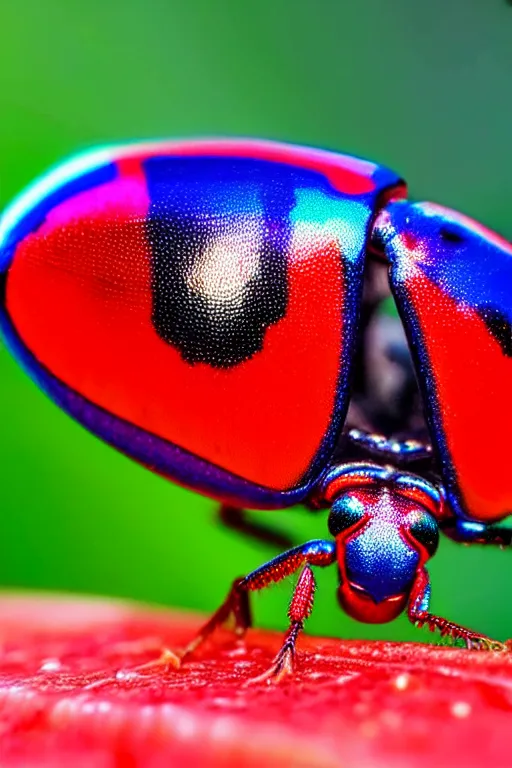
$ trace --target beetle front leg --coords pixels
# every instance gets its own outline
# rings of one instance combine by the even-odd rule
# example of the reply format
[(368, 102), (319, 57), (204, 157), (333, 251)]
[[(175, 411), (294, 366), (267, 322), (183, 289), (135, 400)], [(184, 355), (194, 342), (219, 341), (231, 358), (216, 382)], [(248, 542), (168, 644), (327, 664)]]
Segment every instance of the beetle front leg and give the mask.
[(249, 685), (272, 680), (278, 682), (287, 675), (292, 673), (295, 656), (295, 647), (298, 637), (304, 626), (305, 621), (311, 613), (313, 606), (316, 583), (310, 566), (306, 564), (298, 580), (289, 606), (288, 615), (290, 622), (284, 641), (270, 668), (260, 675), (248, 681)]
[(417, 576), (411, 592), (408, 608), (408, 616), (411, 622), (419, 627), (426, 625), (432, 631), (438, 630), (442, 636), (448, 636), (455, 640), (461, 639), (465, 642), (468, 649), (504, 651), (508, 650), (506, 644), (492, 639), (485, 635), (473, 631), (429, 612), (429, 606), (431, 589), (429, 575), (425, 568), (421, 568)]
[(186, 647), (180, 651), (173, 651), (167, 648), (162, 649), (159, 657), (135, 668), (132, 672), (146, 672), (162, 666), (177, 670), (212, 634), (215, 630), (232, 618), (234, 622), (234, 632), (241, 637), (252, 624), (249, 600), (250, 592), (260, 590), (273, 583), (277, 583), (305, 566), (296, 586), (288, 614), (291, 622), (282, 647), (268, 672), (261, 676), (261, 679), (280, 679), (292, 671), (296, 639), (312, 609), (315, 582), (309, 566), (325, 567), (336, 561), (336, 546), (334, 541), (320, 540), (313, 540), (284, 552), (246, 576), (235, 580), (225, 600)]
[(221, 625), (233, 616), (237, 634), (242, 635), (251, 625), (251, 619), (249, 603), (249, 592), (260, 590), (283, 579), (304, 567), (294, 591), (289, 610), (290, 625), (282, 647), (275, 659), (271, 668), (258, 679), (279, 679), (292, 671), (296, 640), (312, 610), (315, 582), (310, 566), (326, 567), (336, 561), (336, 550), (334, 541), (313, 540), (281, 554), (243, 578), (235, 581), (225, 601), (184, 650), (181, 655), (182, 660), (189, 656)]
[[(234, 622), (234, 632), (241, 637), (252, 624), (252, 620), (249, 602), (249, 594), (241, 585), (245, 579), (241, 578), (234, 581), (226, 599), (187, 646), (181, 650), (172, 650), (166, 647), (160, 649), (160, 654), (157, 658), (137, 666), (130, 673), (142, 673), (150, 672), (159, 667), (165, 667), (169, 669), (179, 669), (182, 665), (184, 658), (191, 655), (214, 631), (218, 627), (222, 625), (233, 616)], [(140, 650), (145, 650), (144, 644), (139, 644)], [(150, 649), (152, 650), (154, 645), (152, 641)]]

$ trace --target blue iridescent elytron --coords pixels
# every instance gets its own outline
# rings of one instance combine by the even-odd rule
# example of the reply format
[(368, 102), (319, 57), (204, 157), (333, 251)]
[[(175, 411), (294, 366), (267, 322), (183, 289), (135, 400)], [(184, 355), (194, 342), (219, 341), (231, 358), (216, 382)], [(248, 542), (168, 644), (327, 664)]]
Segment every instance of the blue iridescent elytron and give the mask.
[[(293, 547), (234, 584), (225, 602), (182, 653), (164, 652), (162, 660), (178, 664), (231, 615), (240, 633), (250, 625), (249, 593), (298, 571), (300, 575), (289, 609), (290, 625), (281, 650), (263, 679), (278, 678), (292, 670), (296, 639), (312, 608), (315, 585), (312, 567), (338, 563), (340, 606), (352, 616), (364, 622), (386, 622), (406, 611), (411, 621), (464, 641), (468, 647), (503, 650), (505, 645), (429, 612), (430, 583), (425, 564), (436, 552), (440, 531), (461, 542), (509, 545), (512, 535), (500, 522), (512, 511), (512, 484), (508, 479), (512, 425), (512, 248), (505, 240), (463, 215), (434, 204), (408, 202), (405, 185), (394, 172), (370, 162), (332, 152), (254, 140), (207, 140), (130, 145), (103, 149), (71, 160), (41, 179), (15, 201), (0, 220), (1, 329), (10, 349), (43, 390), (85, 427), (153, 471), (219, 500), (223, 521), (273, 543), (281, 537), (246, 520), (244, 508), (281, 509), (300, 502), (313, 510), (329, 509), (329, 537)], [(400, 318), (385, 309), (394, 298)]]

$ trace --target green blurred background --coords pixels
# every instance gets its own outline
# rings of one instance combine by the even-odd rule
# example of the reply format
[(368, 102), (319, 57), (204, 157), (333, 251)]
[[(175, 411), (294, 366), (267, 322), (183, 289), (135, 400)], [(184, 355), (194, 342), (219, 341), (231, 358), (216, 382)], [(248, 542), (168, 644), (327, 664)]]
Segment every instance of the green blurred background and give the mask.
[[(153, 137), (204, 135), (254, 135), (339, 149), (387, 164), (408, 178), (412, 195), (458, 208), (512, 239), (512, 8), (503, 0), (257, 0), (109, 0), (25, 0), (24, 4), (0, 0), (0, 207), (32, 179), (61, 158), (97, 143)], [(10, 587), (53, 589), (113, 595), (210, 611), (218, 605), (232, 578), (253, 568), (272, 555), (272, 550), (243, 540), (216, 523), (213, 503), (150, 474), (88, 434), (49, 402), (0, 348), (0, 584)], [(464, 548), (445, 540), (431, 566), (434, 611), (501, 638), (512, 636), (512, 611), (507, 591), (512, 588), (512, 553)], [(319, 574), (317, 603), (308, 631), (346, 636), (427, 639), (403, 618), (382, 627), (361, 626), (340, 613), (335, 599), (335, 568)], [(325, 535), (325, 521), (296, 509), (282, 513), (261, 513), (300, 540)], [(255, 598), (259, 624), (284, 628), (290, 583)]]

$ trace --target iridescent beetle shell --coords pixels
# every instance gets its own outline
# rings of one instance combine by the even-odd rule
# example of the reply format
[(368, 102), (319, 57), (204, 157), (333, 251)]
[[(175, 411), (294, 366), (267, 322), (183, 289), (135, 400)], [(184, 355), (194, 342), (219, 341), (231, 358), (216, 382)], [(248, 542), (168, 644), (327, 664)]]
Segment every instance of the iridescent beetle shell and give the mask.
[(284, 507), (305, 498), (331, 455), (345, 418), (363, 282), (363, 270), (371, 223), (383, 198), (400, 184), (398, 176), (372, 163), (332, 153), (257, 141), (203, 141), (128, 146), (92, 153), (59, 168), (18, 201), (3, 218), (0, 245), (0, 264), (4, 281), (3, 327), (17, 355), (50, 396), (92, 431), (152, 469), (205, 493), (252, 507)]
[(390, 263), (390, 282), (408, 337), (416, 368), (431, 436), (439, 461), (439, 468), (452, 511), (460, 517), (488, 523), (499, 520), (512, 513), (512, 485), (509, 468), (512, 462), (512, 410), (510, 398), (512, 390), (512, 248), (510, 243), (466, 216), (434, 204), (397, 202), (390, 205), (381, 222), (386, 255)]

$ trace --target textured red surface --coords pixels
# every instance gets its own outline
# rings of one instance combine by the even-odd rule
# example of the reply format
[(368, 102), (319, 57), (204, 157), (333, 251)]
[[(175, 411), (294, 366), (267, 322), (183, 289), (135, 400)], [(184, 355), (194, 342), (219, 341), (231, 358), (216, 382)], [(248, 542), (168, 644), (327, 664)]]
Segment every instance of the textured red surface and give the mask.
[(396, 766), (511, 766), (509, 738), (512, 713), (512, 654), (492, 654), (411, 644), (375, 643), (305, 638), (300, 647), (296, 676), (278, 685), (243, 686), (245, 679), (263, 672), (280, 644), (279, 634), (251, 631), (245, 643), (223, 633), (183, 670), (143, 675), (131, 673), (129, 668), (156, 657), (161, 642), (177, 647), (189, 639), (198, 623), (196, 618), (117, 604), (14, 597), (0, 599), (0, 766), (64, 766), (104, 768), (158, 768), (165, 766), (298, 766), (302, 768)]

